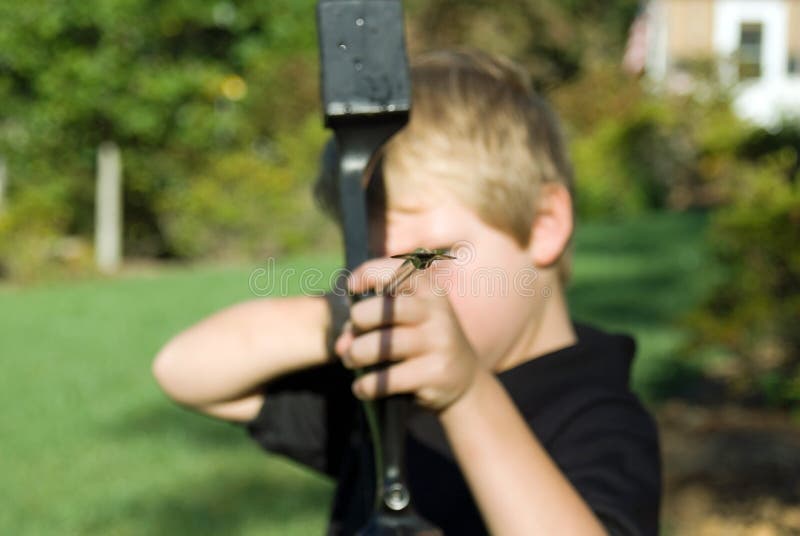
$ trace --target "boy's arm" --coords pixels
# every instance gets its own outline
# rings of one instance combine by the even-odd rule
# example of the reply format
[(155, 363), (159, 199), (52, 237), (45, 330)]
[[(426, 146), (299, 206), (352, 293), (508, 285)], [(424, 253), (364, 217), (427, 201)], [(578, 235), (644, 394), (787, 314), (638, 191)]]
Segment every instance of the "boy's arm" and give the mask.
[(261, 389), (264, 383), (290, 372), (326, 363), (329, 358), (326, 336), (331, 320), (327, 302), (323, 297), (303, 297), (259, 299), (238, 304), (218, 312), (177, 335), (162, 348), (153, 362), (153, 374), (165, 393), (177, 402), (208, 415), (234, 421), (249, 421), (256, 417), (264, 399)]
[(479, 370), (469, 390), (459, 399), (440, 413), (440, 420), (448, 437), (452, 449), (492, 534), (504, 535), (521, 534), (607, 534), (598, 519), (559, 469), (533, 434), (500, 382), (489, 371)]
[[(606, 533), (600, 521), (548, 454), (530, 429), (506, 390), (492, 372), (480, 364), (478, 357), (462, 330), (446, 295), (432, 292), (432, 283), (425, 277), (417, 279), (415, 293), (391, 298), (375, 297), (359, 301), (350, 310), (351, 324), (336, 341), (336, 351), (348, 368), (366, 367), (382, 361), (398, 361), (386, 369), (366, 373), (353, 383), (353, 390), (357, 397), (367, 400), (402, 393), (413, 393), (417, 402), (437, 413), (453, 452), (491, 534), (504, 535), (561, 534), (597, 535)], [(352, 292), (362, 292), (369, 284), (367, 267), (358, 270), (352, 275), (348, 285)], [(392, 327), (384, 328), (387, 308), (392, 312)], [(391, 346), (384, 343), (387, 335), (391, 336)]]

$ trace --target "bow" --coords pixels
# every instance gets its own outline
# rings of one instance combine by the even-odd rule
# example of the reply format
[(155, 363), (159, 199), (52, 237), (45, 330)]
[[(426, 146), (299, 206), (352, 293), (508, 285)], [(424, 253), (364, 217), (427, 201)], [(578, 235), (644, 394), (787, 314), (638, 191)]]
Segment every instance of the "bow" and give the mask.
[[(318, 0), (317, 15), (321, 68), (321, 85), (326, 127), (333, 130), (339, 155), (338, 190), (345, 244), (346, 267), (350, 272), (373, 256), (369, 248), (369, 230), (366, 197), (366, 187), (373, 170), (380, 165), (377, 157), (380, 147), (407, 123), (411, 105), (410, 79), (405, 46), (401, 0)], [(414, 513), (405, 474), (404, 451), (406, 413), (410, 403), (409, 397), (394, 397), (364, 404), (361, 431), (356, 441), (363, 454), (355, 478), (352, 473), (343, 477), (357, 480), (359, 487), (375, 490), (371, 514), (354, 498), (337, 497), (335, 508), (344, 508), (346, 519), (367, 521), (359, 533), (363, 535), (384, 534), (388, 535), (437, 534), (441, 533)], [(371, 457), (376, 470), (373, 478), (365, 466)], [(371, 444), (365, 431), (368, 426)], [(356, 300), (368, 295), (352, 297)]]

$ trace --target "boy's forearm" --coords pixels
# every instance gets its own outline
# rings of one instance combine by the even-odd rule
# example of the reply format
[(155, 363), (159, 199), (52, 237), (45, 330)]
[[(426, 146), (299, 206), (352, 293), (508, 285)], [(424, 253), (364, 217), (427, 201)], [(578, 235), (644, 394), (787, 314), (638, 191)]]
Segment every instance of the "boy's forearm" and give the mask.
[(491, 533), (496, 535), (575, 534), (606, 534), (601, 524), (561, 472), (532, 433), (500, 382), (489, 371), (481, 370), (472, 386), (458, 401), (439, 414), (454, 453)]
[(328, 359), (326, 331), (330, 321), (330, 315), (324, 299), (311, 297), (254, 300), (233, 306), (211, 316), (174, 337), (159, 353), (153, 364), (153, 373), (166, 393), (180, 403), (199, 408), (246, 397), (267, 381), (287, 373), (325, 363)]

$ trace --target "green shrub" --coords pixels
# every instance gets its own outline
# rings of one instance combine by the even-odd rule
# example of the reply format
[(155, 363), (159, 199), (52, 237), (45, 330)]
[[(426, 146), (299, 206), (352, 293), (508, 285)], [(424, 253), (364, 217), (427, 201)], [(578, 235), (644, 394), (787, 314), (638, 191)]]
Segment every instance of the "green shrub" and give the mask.
[(710, 86), (702, 97), (663, 94), (644, 90), (642, 82), (623, 75), (615, 66), (606, 65), (586, 73), (578, 80), (553, 92), (551, 96), (566, 125), (575, 169), (578, 214), (585, 217), (614, 217), (635, 215), (644, 211), (664, 208), (681, 210), (693, 207), (714, 206), (726, 202), (727, 186), (740, 170), (742, 156), (736, 151), (752, 130), (733, 115), (725, 88)]
[(208, 166), (184, 181), (175, 181), (165, 189), (157, 208), (159, 221), (173, 252), (183, 258), (255, 256), (296, 251), (315, 242), (322, 224), (322, 216), (315, 213), (311, 200), (310, 185), (315, 177), (319, 151), (326, 136), (318, 119), (314, 117), (292, 131), (279, 135), (267, 154), (261, 155), (252, 150), (225, 153), (208, 158)]
[(70, 217), (68, 204), (64, 202), (65, 190), (62, 185), (56, 184), (45, 186), (30, 187), (18, 192), (9, 200), (7, 208), (0, 216), (0, 276), (26, 281), (37, 279), (54, 268), (61, 257), (59, 253), (59, 244)]
[[(185, 257), (244, 247), (256, 249), (254, 234), (280, 236), (275, 247), (293, 247), (307, 236), (304, 222), (295, 229), (278, 220), (268, 232), (262, 228), (278, 210), (262, 203), (275, 189), (265, 177), (283, 173), (295, 181), (305, 173), (307, 152), (287, 156), (280, 138), (298, 136), (308, 118), (320, 123), (313, 0), (291, 0), (191, 3), (180, 0), (163, 0), (156, 10), (147, 0), (89, 0), (77, 3), (0, 3), (0, 154), (9, 161), (10, 188), (61, 188), (59, 223), (48, 231), (81, 237), (83, 243), (92, 241), (95, 161), (98, 144), (112, 140), (122, 148), (125, 215), (125, 254), (132, 256)], [(51, 247), (40, 240), (29, 239), (31, 264)], [(211, 208), (213, 198), (233, 202), (246, 213), (238, 216), (233, 208)], [(246, 230), (243, 221), (255, 222), (256, 204), (264, 206), (257, 230)], [(252, 179), (252, 184), (232, 185), (232, 176)], [(279, 162), (263, 148), (280, 147)], [(185, 205), (194, 213), (177, 214)], [(218, 238), (210, 235), (216, 228), (222, 233)]]
[(573, 162), (576, 172), (576, 209), (581, 216), (586, 217), (629, 215), (640, 212), (644, 209), (643, 197), (636, 184), (631, 182), (622, 170), (623, 164), (615, 151), (619, 138), (619, 130), (615, 124), (600, 129), (592, 136), (576, 140), (573, 144), (572, 151)]
[(708, 357), (705, 366), (708, 372), (725, 380), (737, 395), (761, 394), (769, 402), (798, 404), (800, 400), (800, 260), (800, 176), (787, 179), (786, 168), (792, 166), (798, 156), (791, 149), (778, 152), (749, 166), (732, 188), (733, 202), (716, 213), (713, 217), (709, 241), (723, 270), (723, 278), (710, 297), (690, 319), (689, 325), (694, 334), (692, 349)]

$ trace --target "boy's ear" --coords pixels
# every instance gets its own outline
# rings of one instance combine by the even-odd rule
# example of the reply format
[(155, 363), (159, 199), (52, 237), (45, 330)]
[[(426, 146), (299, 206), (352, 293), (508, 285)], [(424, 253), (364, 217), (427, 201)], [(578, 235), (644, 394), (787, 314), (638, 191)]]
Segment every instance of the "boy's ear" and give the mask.
[(558, 260), (567, 246), (573, 230), (573, 212), (571, 196), (568, 190), (564, 185), (556, 183), (548, 183), (541, 186), (539, 197), (538, 212), (533, 224), (529, 248), (534, 265), (542, 268), (551, 266)]

